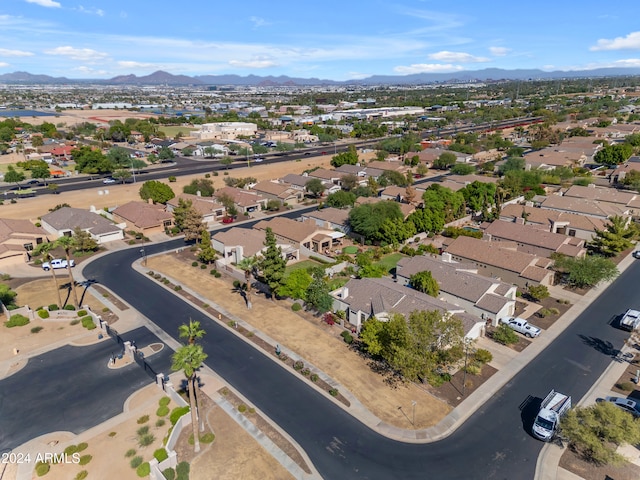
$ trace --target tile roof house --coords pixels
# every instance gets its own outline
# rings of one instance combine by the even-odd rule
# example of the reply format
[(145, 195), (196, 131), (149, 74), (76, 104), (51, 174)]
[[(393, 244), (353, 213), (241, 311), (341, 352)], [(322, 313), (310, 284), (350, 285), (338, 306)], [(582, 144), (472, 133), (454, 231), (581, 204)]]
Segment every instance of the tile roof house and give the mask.
[(359, 332), (364, 322), (373, 317), (381, 321), (388, 321), (393, 314), (400, 314), (407, 317), (414, 311), (437, 311), (454, 315), (462, 321), (465, 337), (471, 339), (479, 338), (486, 321), (467, 313), (461, 308), (399, 284), (388, 278), (363, 278), (361, 279), (351, 279), (344, 286), (330, 293), (334, 299), (333, 311), (347, 311), (346, 319), (353, 328)]
[(213, 196), (219, 200), (221, 196), (225, 195), (230, 197), (233, 201), (239, 213), (248, 213), (261, 210), (265, 208), (268, 201), (268, 199), (258, 193), (259, 192), (245, 190), (234, 187), (230, 187), (226, 186), (216, 190)]
[(484, 228), (484, 239), (493, 242), (514, 242), (518, 251), (549, 258), (552, 253), (560, 253), (571, 257), (580, 258), (586, 255), (585, 241), (578, 238), (558, 233), (554, 233), (537, 225), (528, 225), (523, 223), (525, 219), (521, 218), (514, 222), (509, 222), (501, 220), (494, 221)]
[(349, 165), (345, 164), (335, 169), (336, 172), (355, 175), (357, 177), (365, 178), (372, 177), (377, 180), (384, 172), (384, 170), (376, 168), (369, 166), (353, 165)]
[(118, 207), (112, 212), (115, 221), (126, 223), (126, 229), (138, 231), (146, 235), (161, 233), (173, 227), (173, 214), (166, 211), (164, 205), (157, 205), (139, 201), (132, 201)]
[(446, 261), (440, 256), (424, 256), (406, 257), (401, 259), (396, 266), (396, 278), (398, 283), (402, 285), (409, 285), (411, 276), (424, 271), (429, 271), (440, 287), (438, 298), (448, 303), (462, 308), (469, 313), (486, 320), (491, 319), (495, 327), (499, 318), (514, 315), (517, 287), (503, 282), (497, 279), (483, 276), (477, 273), (477, 269), (469, 270), (467, 265), (454, 262)]
[(0, 267), (24, 263), (30, 259), (30, 252), (39, 245), (48, 241), (45, 230), (36, 226), (28, 220), (18, 219), (0, 219)]
[(317, 253), (323, 254), (330, 250), (333, 244), (338, 242), (344, 235), (343, 233), (334, 231), (327, 228), (318, 227), (315, 221), (311, 220), (303, 221), (298, 221), (282, 217), (276, 217), (269, 220), (263, 220), (256, 223), (253, 228), (257, 230), (265, 230), (270, 227), (279, 243), (286, 243), (300, 249), (301, 253), (308, 256)]
[(289, 186), (273, 181), (264, 181), (256, 183), (251, 189), (260, 195), (270, 200), (278, 200), (283, 204), (294, 205), (300, 203), (304, 198), (304, 194), (302, 191), (291, 188)]
[(503, 248), (499, 242), (489, 242), (461, 235), (447, 246), (445, 252), (449, 254), (453, 261), (475, 264), (482, 275), (498, 278), (507, 283), (511, 283), (525, 288), (529, 283), (547, 285), (553, 285), (554, 277), (554, 271), (550, 269), (553, 263), (550, 259), (539, 257), (528, 253), (520, 252), (513, 248)]
[(515, 221), (522, 218), (523, 213), (526, 215), (527, 223), (541, 226), (553, 233), (559, 233), (590, 241), (592, 240), (595, 234), (595, 230), (603, 230), (608, 222), (604, 219), (591, 216), (581, 215), (576, 213), (564, 212), (540, 208), (527, 205), (508, 204), (503, 206), (500, 212), (500, 220), (516, 222)]
[(179, 206), (180, 199), (186, 201), (190, 201), (193, 207), (203, 217), (203, 223), (209, 225), (213, 223), (221, 221), (226, 214), (226, 208), (213, 197), (204, 197), (197, 195), (183, 193), (166, 202), (166, 211), (173, 214), (174, 210)]
[(639, 198), (639, 195), (635, 192), (620, 190), (613, 188), (599, 187), (592, 184), (589, 186), (585, 186), (573, 185), (562, 193), (564, 197), (579, 198), (599, 202), (603, 202), (621, 205), (628, 206), (635, 200)]
[[(356, 200), (355, 205), (361, 205), (366, 204), (377, 203), (381, 201), (394, 201), (392, 200), (386, 200), (379, 197), (358, 197)], [(405, 219), (412, 213), (416, 210), (416, 206), (403, 203), (398, 203), (404, 219)], [(420, 196), (422, 193), (418, 192), (417, 196)]]
[(634, 210), (621, 204), (589, 200), (582, 198), (559, 195), (549, 195), (542, 200), (540, 204), (540, 208), (589, 216), (600, 218), (605, 220), (612, 216), (630, 216)]
[[(237, 227), (233, 227), (228, 230), (215, 233), (212, 237), (212, 247), (221, 254), (221, 258), (217, 261), (226, 265), (239, 263), (245, 258), (250, 258), (259, 254), (266, 248), (264, 244), (265, 239), (265, 235), (264, 231), (249, 228)], [(283, 253), (283, 257), (289, 260), (295, 260), (299, 259), (299, 250), (288, 243), (278, 243)]]
[[(313, 179), (319, 177), (313, 177), (306, 175), (288, 174), (278, 180), (283, 184), (288, 185), (290, 188), (304, 192), (305, 192), (307, 183)], [(335, 192), (341, 190), (340, 186), (332, 181), (320, 179), (325, 187), (324, 194), (330, 194)]]
[(65, 236), (71, 236), (76, 228), (88, 232), (93, 239), (100, 245), (112, 241), (124, 239), (124, 233), (125, 223), (117, 224), (108, 218), (112, 215), (103, 211), (99, 211), (92, 207), (90, 211), (82, 209), (69, 207), (64, 207), (42, 216), (41, 221), (42, 227), (48, 232), (58, 237)]
[(302, 221), (311, 220), (315, 222), (318, 227), (339, 231), (348, 234), (351, 229), (349, 222), (349, 210), (330, 207), (301, 214)]

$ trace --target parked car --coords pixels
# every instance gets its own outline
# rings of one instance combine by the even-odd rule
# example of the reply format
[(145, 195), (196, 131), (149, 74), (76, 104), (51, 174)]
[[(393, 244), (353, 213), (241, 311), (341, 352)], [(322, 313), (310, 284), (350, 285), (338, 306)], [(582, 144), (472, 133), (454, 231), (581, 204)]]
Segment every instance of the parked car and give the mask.
[(640, 327), (640, 310), (628, 309), (625, 313), (620, 321), (620, 328), (628, 331), (632, 331)]
[(533, 338), (539, 336), (541, 330), (537, 327), (528, 323), (525, 319), (514, 317), (504, 317), (500, 319), (500, 322), (505, 324), (514, 330), (528, 337)]
[(225, 224), (229, 224), (233, 222), (234, 220), (234, 218), (232, 217), (223, 217), (222, 219), (222, 223)]
[(632, 256), (637, 259), (640, 259), (640, 250), (635, 250), (634, 252), (633, 250)]
[(258, 163), (261, 162), (265, 161), (264, 160), (264, 158), (258, 157), (253, 160)]
[(103, 181), (103, 184), (113, 184), (117, 182), (116, 180), (110, 177), (109, 178), (105, 178)]
[[(52, 270), (50, 268), (57, 269), (67, 269), (68, 264), (66, 259), (54, 259), (49, 262), (42, 263), (42, 268), (46, 271)], [(73, 267), (75, 266), (75, 262), (72, 258), (70, 261), (70, 266)]]
[(627, 412), (632, 414), (635, 418), (640, 418), (640, 405), (636, 401), (624, 398), (612, 396), (608, 396), (603, 399), (601, 398), (596, 399), (596, 402), (608, 402), (613, 404), (619, 408)]

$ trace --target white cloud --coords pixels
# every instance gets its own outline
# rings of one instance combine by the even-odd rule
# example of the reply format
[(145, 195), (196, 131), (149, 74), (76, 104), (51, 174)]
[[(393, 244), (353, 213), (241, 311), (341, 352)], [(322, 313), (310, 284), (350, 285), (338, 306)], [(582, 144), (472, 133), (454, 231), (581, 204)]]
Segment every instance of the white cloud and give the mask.
[(268, 58), (254, 58), (250, 60), (231, 60), (228, 62), (230, 66), (242, 68), (259, 69), (270, 68), (279, 66), (278, 63)]
[(100, 16), (102, 18), (105, 14), (104, 10), (100, 9), (92, 8), (85, 8), (84, 6), (80, 5), (76, 10), (82, 13)]
[(468, 63), (472, 63), (487, 62), (491, 60), (484, 57), (477, 57), (470, 54), (461, 52), (442, 51), (436, 53), (430, 54), (426, 57), (433, 60), (448, 62)]
[(373, 75), (374, 74), (369, 73), (353, 72), (348, 72), (346, 75), (348, 79), (361, 79), (369, 77)]
[(107, 74), (108, 72), (105, 70), (97, 70), (90, 67), (85, 66), (81, 66), (74, 69), (72, 70), (78, 71), (84, 74), (91, 75), (97, 75), (102, 76)]
[(511, 50), (511, 49), (503, 47), (490, 47), (489, 50), (492, 55), (497, 56), (504, 56), (508, 54)]
[(636, 32), (632, 32), (625, 37), (617, 37), (613, 40), (609, 39), (599, 39), (596, 45), (589, 47), (591, 51), (617, 50), (630, 49), (640, 49), (640, 31)]
[(458, 71), (464, 70), (462, 66), (449, 64), (413, 64), (406, 66), (398, 66), (394, 67), (394, 71), (401, 74), (431, 73), (442, 73)]
[(98, 61), (108, 57), (108, 54), (87, 48), (80, 49), (69, 46), (61, 46), (53, 49), (45, 50), (45, 53), (49, 55), (63, 56), (68, 57), (74, 60), (87, 61), (89, 62)]
[(152, 68), (161, 69), (161, 67), (155, 64), (151, 63), (132, 61), (118, 61), (117, 64), (120, 67), (124, 69), (145, 69)]
[(0, 56), (5, 57), (23, 57), (32, 56), (35, 55), (31, 52), (24, 51), (18, 50), (12, 50), (1, 48), (0, 49)]
[(45, 7), (53, 8), (57, 8), (61, 7), (61, 3), (51, 0), (26, 0), (27, 3), (30, 3), (39, 5)]
[(9, 63), (4, 62), (0, 62), (0, 68), (7, 67), (9, 66)]
[(253, 24), (255, 28), (266, 26), (270, 25), (270, 22), (267, 21), (263, 18), (255, 16), (251, 16), (249, 19)]

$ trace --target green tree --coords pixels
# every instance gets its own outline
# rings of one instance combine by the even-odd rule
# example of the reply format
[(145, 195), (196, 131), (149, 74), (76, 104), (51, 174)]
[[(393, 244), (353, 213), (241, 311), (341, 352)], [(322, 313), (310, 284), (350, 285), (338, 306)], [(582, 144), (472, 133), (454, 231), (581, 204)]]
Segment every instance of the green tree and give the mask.
[(198, 259), (202, 262), (207, 264), (211, 264), (217, 258), (217, 254), (215, 249), (213, 248), (211, 240), (211, 236), (208, 230), (203, 229), (201, 234), (200, 245), (200, 249), (198, 253)]
[(125, 169), (118, 169), (113, 172), (112, 175), (113, 178), (120, 181), (123, 184), (129, 179), (132, 177), (132, 173), (129, 170)]
[[(53, 254), (52, 250), (56, 249), (56, 244), (53, 242), (48, 242), (40, 244), (35, 250), (33, 254), (43, 255), (46, 261), (50, 261), (56, 258)], [(58, 302), (58, 306), (61, 307), (63, 306), (60, 292), (60, 289), (55, 271), (52, 267), (50, 270), (55, 285), (55, 289), (57, 296)]]
[(262, 258), (259, 263), (259, 267), (266, 284), (269, 286), (273, 300), (278, 289), (283, 283), (286, 265), (286, 261), (283, 256), (281, 247), (277, 245), (277, 240), (271, 228), (267, 226), (265, 233), (265, 239), (264, 244), (266, 248), (262, 254)]
[(183, 192), (189, 194), (196, 195), (199, 191), (201, 196), (205, 197), (209, 197), (213, 196), (215, 190), (213, 186), (213, 182), (209, 179), (205, 178), (197, 178), (199, 179), (194, 179), (187, 185), (183, 187)]
[(606, 145), (595, 154), (594, 159), (597, 162), (605, 165), (614, 166), (626, 162), (633, 153), (633, 146), (626, 143), (618, 144)]
[(64, 250), (67, 263), (67, 269), (71, 291), (72, 291), (74, 301), (74, 305), (77, 309), (79, 307), (79, 303), (77, 293), (75, 282), (72, 271), (71, 262), (71, 253), (75, 246), (75, 241), (72, 236), (67, 236), (63, 235), (56, 240), (54, 244), (58, 247), (60, 247)]
[(232, 164), (234, 160), (232, 157), (228, 156), (224, 156), (218, 161), (226, 168), (224, 169), (228, 169), (231, 164)]
[(171, 199), (175, 198), (175, 194), (169, 185), (156, 180), (151, 180), (144, 182), (139, 191), (140, 196), (142, 200), (147, 201), (150, 199), (155, 203), (165, 204)]
[(218, 202), (222, 204), (225, 208), (226, 214), (229, 216), (233, 217), (237, 215), (237, 208), (235, 205), (234, 199), (229, 195), (225, 193), (217, 195)]
[(106, 157), (111, 163), (115, 168), (128, 168), (131, 164), (131, 157), (129, 151), (124, 148), (116, 146), (111, 148), (107, 153)]
[(48, 166), (46, 163), (43, 165), (37, 165), (31, 169), (31, 178), (36, 179), (40, 179), (44, 181), (46, 186), (46, 179), (50, 178), (51, 174)]
[(186, 210), (184, 218), (182, 221), (182, 230), (185, 236), (184, 237), (185, 241), (194, 241), (198, 242), (205, 228), (202, 214), (188, 200), (189, 206)]
[(343, 152), (333, 156), (330, 163), (334, 168), (338, 168), (342, 165), (356, 165), (359, 161), (355, 145), (350, 145), (347, 152)]
[(525, 169), (526, 163), (524, 158), (516, 157), (509, 157), (499, 168), (499, 174), (502, 176), (507, 174), (507, 172), (514, 171), (524, 171)]
[(513, 344), (518, 343), (519, 339), (517, 335), (514, 330), (504, 323), (500, 323), (497, 328), (493, 331), (492, 336), (493, 340), (504, 345), (509, 345)]
[(624, 457), (616, 452), (617, 447), (623, 444), (629, 444), (634, 445), (640, 442), (640, 422), (634, 419), (631, 414), (622, 410), (609, 402), (602, 402), (586, 407), (574, 407), (561, 419), (560, 428), (563, 436), (567, 438), (573, 450), (589, 462), (593, 462), (598, 465), (604, 465), (609, 464), (618, 465), (627, 461)]
[[(11, 289), (9, 285), (2, 283), (0, 285), (0, 302), (6, 307), (9, 305), (13, 305), (16, 297), (17, 293)], [(0, 307), (0, 314), (2, 310)]]
[(460, 191), (454, 192), (450, 189), (437, 184), (431, 184), (425, 191), (422, 197), (425, 210), (429, 210), (434, 214), (442, 216), (444, 223), (448, 223), (463, 217), (465, 214), (465, 200), (463, 195)]
[(460, 163), (461, 164), (456, 164), (452, 166), (450, 170), (451, 174), (458, 175), (468, 175), (473, 174), (476, 170), (476, 168), (472, 165)]
[(203, 337), (207, 332), (201, 327), (201, 323), (199, 321), (195, 321), (190, 318), (188, 324), (183, 324), (178, 327), (179, 338), (187, 340), (187, 344), (191, 345), (195, 344), (197, 340)]
[(628, 221), (624, 216), (613, 216), (605, 226), (604, 230), (595, 229), (595, 235), (592, 241), (589, 245), (590, 249), (596, 253), (608, 257), (612, 257), (632, 246), (632, 240), (635, 236), (637, 231), (633, 224)]
[(9, 165), (7, 171), (4, 175), (4, 181), (8, 183), (14, 183), (19, 186), (19, 183), (25, 180), (25, 174), (16, 170), (12, 165)]
[(422, 271), (410, 276), (409, 282), (412, 288), (416, 290), (429, 295), (433, 297), (437, 297), (439, 293), (439, 286), (437, 282), (433, 277), (430, 271)]
[(539, 301), (549, 297), (550, 295), (548, 288), (544, 285), (538, 285), (532, 284), (528, 286), (527, 292), (530, 297), (535, 301)]
[(197, 405), (197, 373), (208, 356), (203, 350), (202, 345), (190, 344), (181, 347), (172, 355), (172, 370), (177, 371), (183, 371), (187, 380), (188, 385), (193, 437), (194, 437), (194, 452), (200, 452), (200, 447), (198, 430)]
[(625, 176), (622, 181), (622, 184), (628, 187), (637, 191), (640, 191), (640, 171), (636, 170), (630, 170)]
[(455, 154), (450, 152), (443, 152), (433, 163), (433, 168), (443, 170), (450, 168), (452, 166), (456, 164), (457, 158)]
[(174, 159), (175, 155), (171, 149), (167, 147), (161, 147), (157, 154), (160, 161), (163, 162), (170, 161)]
[(321, 314), (331, 310), (333, 303), (333, 299), (329, 292), (329, 287), (324, 278), (324, 270), (321, 268), (314, 268), (312, 274), (312, 281), (306, 291), (306, 300), (307, 304), (311, 305), (315, 310)]
[(256, 275), (256, 270), (258, 266), (258, 260), (256, 256), (252, 256), (250, 257), (244, 257), (237, 265), (240, 269), (244, 271), (245, 279), (245, 287), (247, 307), (248, 309), (252, 309), (252, 287), (253, 279)]
[(463, 196), (467, 206), (472, 212), (487, 212), (489, 208), (494, 204), (497, 186), (492, 183), (475, 181), (472, 183), (467, 185), (459, 191)]
[(353, 190), (358, 186), (359, 182), (357, 176), (352, 174), (343, 175), (340, 179), (340, 185), (342, 190), (349, 192)]
[(98, 248), (98, 243), (91, 235), (88, 231), (80, 229), (79, 227), (75, 227), (73, 233), (72, 237), (74, 241), (74, 252), (82, 252), (80, 253), (95, 252)]
[(376, 203), (359, 205), (353, 208), (349, 213), (349, 222), (354, 232), (364, 236), (367, 239), (371, 241), (379, 241), (384, 239), (383, 225), (386, 219), (397, 222), (403, 222), (403, 215), (397, 202), (389, 201), (382, 201)]
[(325, 202), (328, 206), (341, 209), (354, 205), (357, 198), (355, 194), (349, 191), (340, 190), (331, 194), (327, 195)]
[(604, 257), (597, 255), (589, 255), (579, 258), (570, 257), (562, 255), (551, 255), (555, 262), (555, 268), (566, 276), (567, 282), (572, 286), (579, 288), (587, 288), (597, 285), (599, 282), (613, 280), (619, 273), (615, 263)]
[(307, 269), (299, 269), (293, 271), (285, 277), (284, 283), (279, 288), (277, 294), (281, 297), (286, 297), (294, 299), (305, 299), (307, 290), (313, 279)]
[(81, 146), (81, 147), (73, 149), (71, 152), (73, 159), (76, 164), (76, 171), (88, 174), (99, 174), (111, 172), (114, 167), (107, 157), (98, 149), (94, 149), (86, 145)]
[(305, 185), (305, 190), (317, 198), (321, 197), (323, 193), (326, 189), (326, 187), (322, 181), (318, 178), (309, 179)]

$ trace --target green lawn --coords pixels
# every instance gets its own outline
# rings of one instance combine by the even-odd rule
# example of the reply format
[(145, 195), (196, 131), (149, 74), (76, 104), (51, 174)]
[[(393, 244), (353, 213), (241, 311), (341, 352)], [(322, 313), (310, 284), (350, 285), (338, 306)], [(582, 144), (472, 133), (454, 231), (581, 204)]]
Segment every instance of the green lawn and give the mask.
[(325, 267), (325, 265), (313, 260), (304, 260), (291, 265), (287, 266), (285, 270), (285, 278), (289, 275), (294, 271), (302, 269), (307, 269), (311, 267)]
[(382, 266), (389, 272), (396, 267), (397, 264), (400, 259), (406, 256), (401, 253), (393, 253), (384, 257), (379, 261), (374, 264)]
[(197, 128), (193, 128), (181, 126), (164, 126), (159, 128), (159, 131), (163, 132), (169, 138), (174, 138), (180, 132), (185, 136), (189, 136), (192, 131), (198, 130)]

